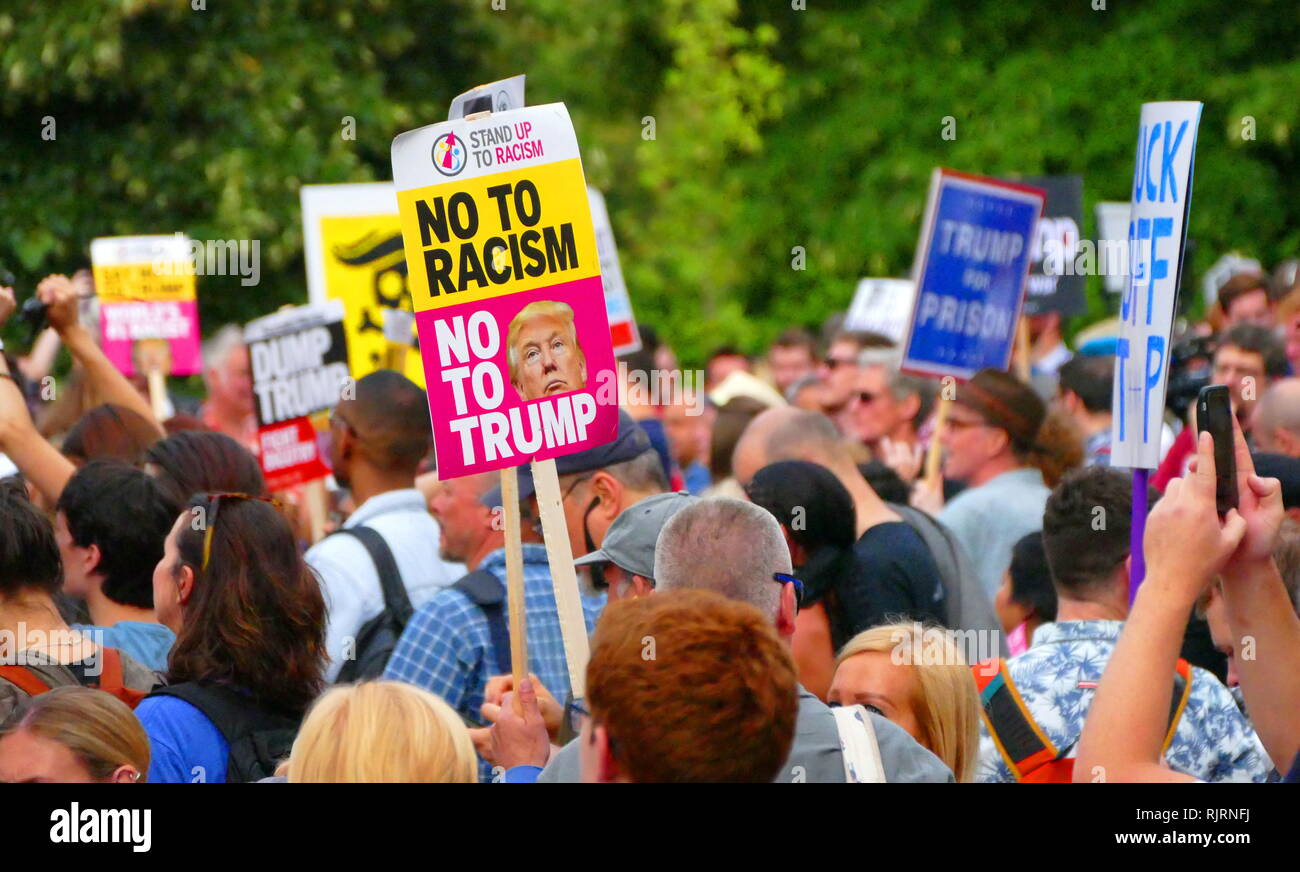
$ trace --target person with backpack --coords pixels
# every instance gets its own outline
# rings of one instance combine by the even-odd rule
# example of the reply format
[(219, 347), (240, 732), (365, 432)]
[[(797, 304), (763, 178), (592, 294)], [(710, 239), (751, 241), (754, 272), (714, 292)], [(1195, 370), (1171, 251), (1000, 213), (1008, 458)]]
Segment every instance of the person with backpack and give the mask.
[[(444, 699), (466, 722), (478, 723), (488, 677), (511, 672), (504, 538), (490, 498), (500, 474), (493, 472), (452, 479), (435, 495), (430, 505), (442, 528), (440, 547), (445, 559), (462, 561), (470, 571), (449, 589), (438, 593), (414, 613), (385, 670), (384, 677), (421, 687)], [(547, 554), (540, 532), (531, 523), (521, 525), (522, 557), (529, 666), (547, 685), (564, 695), (570, 686)], [(588, 633), (593, 628), (605, 597), (583, 596), (582, 603)], [(491, 767), (485, 761), (479, 764), (480, 780), (490, 780)]]
[(329, 658), (326, 679), (342, 682), (379, 676), (412, 611), (465, 574), (464, 565), (442, 559), (438, 550), (440, 531), (415, 483), (416, 473), (432, 442), (426, 393), (413, 382), (393, 370), (378, 370), (356, 381), (354, 397), (341, 400), (331, 416), (331, 467), (338, 484), (350, 489), (357, 508), (339, 531), (317, 542), (306, 554), (306, 563), (317, 572), (328, 608), (326, 647)]
[[(1129, 477), (1107, 467), (1092, 466), (1068, 474), (1049, 496), (1043, 520), (1043, 542), (1058, 601), (1056, 621), (1036, 628), (1030, 650), (1008, 660), (985, 661), (972, 667), (982, 706), (978, 781), (1045, 783), (1072, 781), (1076, 751), (1095, 692), (1129, 617), (1129, 570), (1132, 497)], [(1169, 684), (1153, 691), (1168, 701), (1160, 753), (1172, 768), (1205, 781), (1263, 782), (1272, 766), (1258, 737), (1226, 688), (1208, 671), (1179, 660), (1164, 678)]]
[(29, 698), (63, 686), (83, 686), (102, 689), (134, 707), (158, 682), (153, 672), (125, 653), (98, 643), (94, 630), (84, 633), (74, 630), (64, 621), (54, 600), (61, 587), (62, 569), (59, 549), (51, 523), (29, 500), (21, 486), (10, 483), (0, 485), (0, 723)]
[(137, 714), (148, 733), (152, 752), (148, 779), (153, 782), (207, 782), (254, 781), (271, 776), (279, 762), (288, 756), (304, 712), (324, 686), (325, 605), (317, 579), (300, 556), (291, 525), (268, 498), (240, 493), (197, 495), (175, 521), (152, 579), (158, 618), (178, 636), (168, 659), (167, 683), (138, 705)]

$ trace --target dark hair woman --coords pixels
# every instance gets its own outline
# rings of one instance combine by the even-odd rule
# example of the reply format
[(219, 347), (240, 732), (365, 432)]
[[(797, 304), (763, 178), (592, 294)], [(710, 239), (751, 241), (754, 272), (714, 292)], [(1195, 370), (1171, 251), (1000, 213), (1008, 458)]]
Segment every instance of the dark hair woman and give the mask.
[(317, 579), (301, 558), (290, 526), (268, 498), (242, 493), (196, 496), (174, 524), (153, 578), (156, 616), (178, 635), (168, 660), (168, 686), (157, 690), (136, 709), (153, 745), (149, 781), (248, 781), (271, 775), (278, 759), (287, 756), (304, 711), (323, 687), (325, 606)]
[(154, 443), (145, 454), (145, 471), (155, 478), (164, 491), (179, 505), (186, 504), (195, 493), (232, 491), (261, 496), (266, 494), (265, 482), (257, 460), (244, 446), (226, 434), (212, 431), (184, 430), (168, 436)]

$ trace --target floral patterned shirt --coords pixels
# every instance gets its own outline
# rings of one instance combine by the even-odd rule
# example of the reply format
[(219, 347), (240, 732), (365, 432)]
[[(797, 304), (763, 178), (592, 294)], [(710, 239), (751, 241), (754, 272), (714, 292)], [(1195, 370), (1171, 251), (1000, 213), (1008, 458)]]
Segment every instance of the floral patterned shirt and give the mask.
[[(1031, 649), (1007, 661), (1009, 673), (1035, 722), (1065, 757), (1073, 757), (1093, 695), (1122, 629), (1123, 621), (1093, 620), (1043, 624), (1034, 633)], [(1229, 690), (1210, 672), (1193, 666), (1190, 695), (1164, 759), (1171, 768), (1209, 782), (1265, 782), (1273, 766), (1248, 720), (1243, 716)], [(1012, 783), (1015, 779), (980, 719), (980, 758), (976, 781)]]

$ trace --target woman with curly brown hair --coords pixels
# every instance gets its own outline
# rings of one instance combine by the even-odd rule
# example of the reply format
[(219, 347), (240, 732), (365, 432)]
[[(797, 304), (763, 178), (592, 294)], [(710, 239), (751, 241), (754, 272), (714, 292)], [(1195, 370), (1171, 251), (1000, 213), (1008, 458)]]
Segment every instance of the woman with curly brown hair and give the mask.
[(279, 758), (287, 756), (303, 714), (323, 686), (325, 605), (316, 577), (302, 560), (288, 522), (266, 498), (245, 494), (213, 494), (197, 496), (176, 520), (153, 578), (157, 618), (178, 635), (168, 660), (167, 684), (139, 705), (137, 713), (151, 740), (150, 781), (249, 781), (271, 775)]

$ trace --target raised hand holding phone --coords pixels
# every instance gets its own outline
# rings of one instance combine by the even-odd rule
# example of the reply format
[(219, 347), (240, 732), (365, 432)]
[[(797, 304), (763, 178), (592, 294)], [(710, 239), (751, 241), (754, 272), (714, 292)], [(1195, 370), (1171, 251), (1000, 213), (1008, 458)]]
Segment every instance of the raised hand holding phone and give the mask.
[(1214, 440), (1214, 456), (1216, 483), (1216, 505), (1221, 518), (1231, 509), (1238, 507), (1238, 489), (1234, 424), (1229, 387), (1222, 385), (1213, 385), (1202, 388), (1197, 398), (1196, 417), (1198, 434), (1208, 432)]

